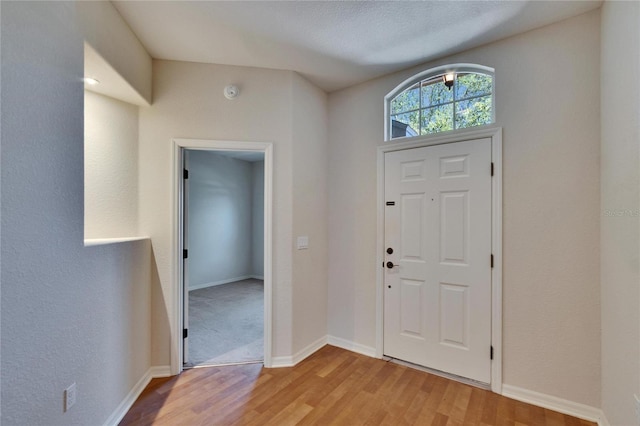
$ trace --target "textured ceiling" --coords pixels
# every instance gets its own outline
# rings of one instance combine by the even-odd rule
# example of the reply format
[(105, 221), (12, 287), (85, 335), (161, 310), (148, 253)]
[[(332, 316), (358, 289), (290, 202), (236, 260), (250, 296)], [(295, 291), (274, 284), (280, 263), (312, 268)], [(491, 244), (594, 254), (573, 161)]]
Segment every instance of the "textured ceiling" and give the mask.
[(283, 69), (297, 71), (326, 91), (333, 91), (429, 60), (461, 51), (574, 16), (599, 7), (602, 1), (194, 1), (113, 1), (115, 6), (154, 58), (162, 59)]

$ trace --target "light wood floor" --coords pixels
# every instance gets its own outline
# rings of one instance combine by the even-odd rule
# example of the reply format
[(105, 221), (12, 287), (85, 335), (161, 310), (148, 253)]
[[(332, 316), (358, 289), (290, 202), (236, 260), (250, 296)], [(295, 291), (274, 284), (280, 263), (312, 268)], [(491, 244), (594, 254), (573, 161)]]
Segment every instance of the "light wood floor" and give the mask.
[(154, 379), (136, 402), (120, 424), (125, 425), (324, 425), (482, 425), (583, 426), (596, 424), (506, 398), (490, 392), (399, 365), (371, 358), (330, 346), (326, 346), (293, 368), (266, 369), (260, 364), (192, 369), (172, 378)]

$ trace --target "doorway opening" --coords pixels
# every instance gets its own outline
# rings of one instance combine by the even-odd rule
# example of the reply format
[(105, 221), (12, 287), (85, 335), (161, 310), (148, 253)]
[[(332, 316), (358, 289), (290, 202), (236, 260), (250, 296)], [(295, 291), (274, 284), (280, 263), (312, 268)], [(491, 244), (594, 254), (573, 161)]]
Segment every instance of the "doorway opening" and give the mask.
[(233, 142), (175, 139), (176, 208), (177, 212), (176, 235), (177, 314), (174, 323), (178, 332), (173, 340), (176, 360), (171, 367), (179, 373), (183, 368), (260, 362), (269, 367), (271, 362), (271, 257), (272, 145), (267, 143)]
[(185, 302), (184, 320), (188, 334), (184, 347), (183, 364), (188, 367), (264, 362), (264, 323), (263, 319), (264, 283), (264, 152), (191, 150), (187, 149), (183, 152), (184, 168), (184, 239), (187, 252), (184, 267)]

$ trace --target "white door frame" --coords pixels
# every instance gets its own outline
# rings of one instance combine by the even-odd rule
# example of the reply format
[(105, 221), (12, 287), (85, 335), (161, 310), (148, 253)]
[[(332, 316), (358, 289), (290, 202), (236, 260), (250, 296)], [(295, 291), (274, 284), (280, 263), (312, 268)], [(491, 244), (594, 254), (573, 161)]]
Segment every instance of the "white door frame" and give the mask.
[(376, 263), (377, 267), (376, 290), (376, 355), (379, 359), (383, 356), (384, 322), (383, 314), (384, 310), (384, 276), (383, 272), (384, 252), (384, 190), (385, 176), (384, 163), (385, 153), (389, 152), (464, 141), (483, 138), (491, 138), (492, 161), (494, 165), (492, 183), (492, 223), (491, 242), (494, 261), (491, 280), (492, 286), (491, 333), (491, 344), (493, 348), (493, 359), (491, 363), (491, 391), (502, 394), (502, 127), (490, 127), (471, 131), (466, 130), (454, 131), (446, 135), (420, 138), (405, 142), (388, 142), (384, 145), (378, 147), (377, 160), (377, 250)]
[(182, 372), (183, 366), (182, 338), (184, 301), (183, 292), (184, 287), (182, 253), (183, 244), (182, 213), (181, 205), (182, 199), (183, 149), (219, 151), (251, 151), (264, 153), (264, 302), (264, 367), (272, 367), (272, 227), (273, 173), (273, 144), (265, 142), (248, 142), (190, 139), (173, 139), (173, 174), (172, 178), (173, 186), (173, 193), (172, 260), (174, 273), (173, 298), (173, 309), (174, 315), (171, 319), (173, 327), (171, 346), (171, 374), (178, 374)]

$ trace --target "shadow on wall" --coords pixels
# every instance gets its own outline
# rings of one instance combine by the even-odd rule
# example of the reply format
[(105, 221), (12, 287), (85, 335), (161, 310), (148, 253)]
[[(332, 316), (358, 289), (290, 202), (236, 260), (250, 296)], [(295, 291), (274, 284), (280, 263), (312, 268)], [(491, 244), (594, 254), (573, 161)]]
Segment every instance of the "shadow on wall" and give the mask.
[(153, 243), (151, 246), (150, 264), (151, 308), (151, 366), (164, 367), (169, 367), (171, 363), (170, 355), (171, 353), (171, 332), (169, 314), (169, 310), (164, 295), (159, 275)]

